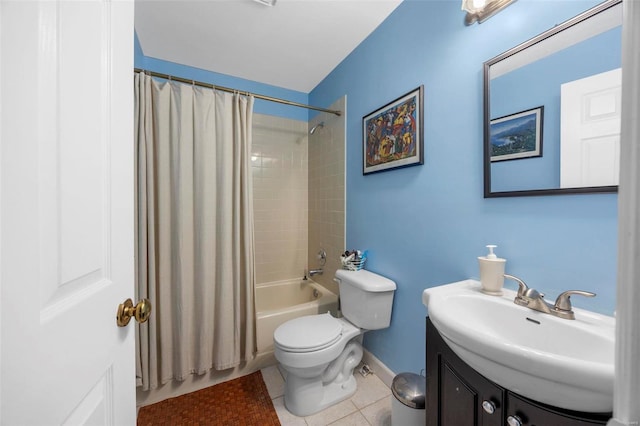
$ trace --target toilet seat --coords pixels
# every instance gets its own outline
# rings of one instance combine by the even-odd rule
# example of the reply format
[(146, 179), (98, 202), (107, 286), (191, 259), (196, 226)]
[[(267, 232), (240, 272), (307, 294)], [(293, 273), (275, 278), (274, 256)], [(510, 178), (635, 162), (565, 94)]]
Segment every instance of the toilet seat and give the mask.
[(284, 351), (300, 353), (317, 351), (329, 347), (339, 341), (342, 335), (343, 329), (341, 322), (328, 313), (324, 315), (311, 315), (299, 317), (288, 321), (277, 328), (274, 333), (274, 344)]

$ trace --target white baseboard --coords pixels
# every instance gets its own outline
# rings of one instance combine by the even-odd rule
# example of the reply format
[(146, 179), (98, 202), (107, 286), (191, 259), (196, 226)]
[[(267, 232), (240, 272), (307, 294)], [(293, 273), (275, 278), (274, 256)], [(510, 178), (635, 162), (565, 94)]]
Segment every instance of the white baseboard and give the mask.
[(373, 371), (382, 381), (387, 387), (391, 388), (392, 382), (396, 374), (365, 348), (364, 351), (362, 362), (366, 363)]

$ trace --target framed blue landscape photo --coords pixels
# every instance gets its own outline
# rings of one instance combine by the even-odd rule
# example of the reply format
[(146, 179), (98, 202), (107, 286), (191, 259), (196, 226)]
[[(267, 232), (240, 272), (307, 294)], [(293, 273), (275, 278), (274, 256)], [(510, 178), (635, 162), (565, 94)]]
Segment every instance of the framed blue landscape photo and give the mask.
[(535, 108), (491, 120), (490, 125), (490, 136), (491, 162), (519, 159), (542, 156), (542, 136), (543, 116), (544, 106)]

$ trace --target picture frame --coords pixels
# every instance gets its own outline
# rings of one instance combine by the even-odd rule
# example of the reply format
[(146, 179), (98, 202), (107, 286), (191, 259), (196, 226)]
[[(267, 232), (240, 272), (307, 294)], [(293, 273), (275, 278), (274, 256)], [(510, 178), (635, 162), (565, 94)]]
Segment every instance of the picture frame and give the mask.
[(363, 117), (363, 175), (404, 167), (424, 164), (423, 117), (423, 108), (424, 88), (422, 85), (403, 95)]
[(529, 158), (536, 157), (542, 157), (543, 137), (542, 131), (543, 127), (544, 106), (538, 107), (490, 120), (489, 141), (490, 139), (490, 158), (491, 162)]

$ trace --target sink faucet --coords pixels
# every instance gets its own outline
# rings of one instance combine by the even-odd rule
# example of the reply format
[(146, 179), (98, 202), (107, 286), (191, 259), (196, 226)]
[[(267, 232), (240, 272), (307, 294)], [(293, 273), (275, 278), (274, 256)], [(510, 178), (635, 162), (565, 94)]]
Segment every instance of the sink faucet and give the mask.
[(512, 275), (504, 274), (505, 278), (513, 280), (517, 282), (519, 286), (517, 294), (514, 300), (514, 304), (527, 307), (531, 309), (556, 316), (565, 319), (574, 320), (575, 318), (570, 299), (571, 295), (575, 294), (587, 297), (595, 297), (595, 293), (579, 290), (569, 290), (562, 293), (558, 296), (554, 304), (552, 305), (544, 300), (544, 294), (539, 292), (533, 288), (529, 288), (524, 281)]

